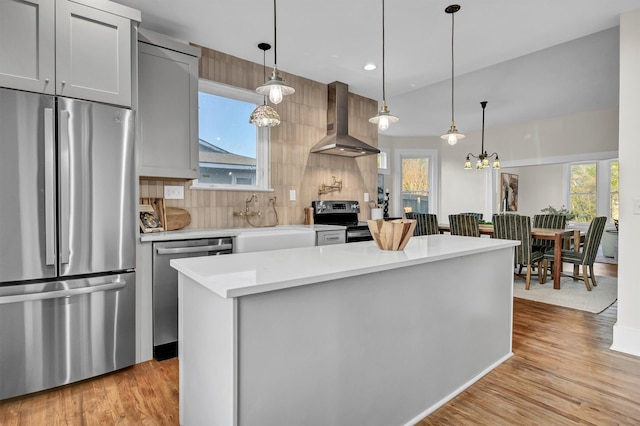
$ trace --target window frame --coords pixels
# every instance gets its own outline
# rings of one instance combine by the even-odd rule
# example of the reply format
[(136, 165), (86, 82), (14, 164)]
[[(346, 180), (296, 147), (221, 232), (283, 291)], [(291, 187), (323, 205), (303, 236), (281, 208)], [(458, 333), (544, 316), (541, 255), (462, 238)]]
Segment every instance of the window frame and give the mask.
[[(619, 162), (619, 158), (610, 158), (608, 159), (575, 161), (563, 164), (564, 183), (563, 192), (563, 197), (566, 206), (571, 207), (571, 166), (575, 165), (596, 164), (596, 216), (606, 216), (612, 222), (610, 201), (611, 195), (611, 164), (614, 162)], [(572, 221), (573, 224), (588, 223), (587, 222)]]
[(429, 163), (429, 187), (428, 191), (429, 195), (429, 205), (428, 212), (432, 214), (437, 214), (439, 202), (439, 173), (438, 150), (434, 149), (394, 149), (393, 152), (393, 192), (391, 193), (392, 211), (392, 215), (396, 217), (404, 217), (404, 213), (402, 205), (402, 159), (407, 158), (428, 158)]
[[(270, 184), (270, 129), (267, 127), (256, 127), (256, 185), (202, 183), (196, 179), (192, 181), (191, 189), (214, 190), (251, 191), (273, 191)], [(262, 104), (264, 99), (263, 96), (254, 91), (200, 78), (198, 84), (198, 93), (203, 92), (209, 94), (254, 104), (257, 106)], [(200, 168), (200, 161), (198, 161), (198, 167)], [(246, 118), (248, 123), (249, 117)]]

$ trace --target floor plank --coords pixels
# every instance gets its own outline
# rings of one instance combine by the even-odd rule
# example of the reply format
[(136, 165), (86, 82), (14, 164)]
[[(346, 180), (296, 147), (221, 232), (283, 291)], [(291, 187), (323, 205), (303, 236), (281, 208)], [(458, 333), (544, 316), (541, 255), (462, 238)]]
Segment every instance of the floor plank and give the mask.
[[(640, 425), (640, 358), (611, 351), (612, 329), (617, 317), (617, 303), (600, 314), (595, 314), (514, 298), (514, 316), (513, 357), (488, 374), (467, 390), (420, 422), (420, 426), (441, 425)], [(7, 400), (0, 401), (0, 424), (11, 426), (52, 425), (178, 425), (178, 363), (176, 358), (164, 361), (149, 361), (112, 374), (47, 391)], [(596, 275), (617, 276), (617, 265), (596, 264)]]

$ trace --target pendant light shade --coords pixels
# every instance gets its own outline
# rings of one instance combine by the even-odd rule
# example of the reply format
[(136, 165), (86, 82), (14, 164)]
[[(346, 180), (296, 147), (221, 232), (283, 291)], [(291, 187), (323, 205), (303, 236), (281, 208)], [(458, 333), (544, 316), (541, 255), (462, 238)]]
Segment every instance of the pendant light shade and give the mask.
[(497, 153), (495, 152), (489, 155), (484, 148), (484, 126), (485, 110), (487, 103), (487, 101), (480, 102), (482, 109), (482, 126), (481, 149), (480, 154), (476, 156), (470, 153), (467, 154), (464, 166), (465, 171), (466, 170), (472, 169), (470, 157), (476, 158), (477, 160), (475, 167), (478, 171), (479, 170), (490, 167), (490, 158), (496, 157), (491, 166), (494, 169), (500, 169), (499, 157)]
[(275, 104), (282, 102), (283, 97), (295, 93), (295, 89), (291, 86), (285, 83), (283, 79), (280, 76), (277, 67), (277, 45), (276, 6), (276, 0), (274, 0), (274, 66), (272, 74), (269, 79), (262, 85), (255, 90), (260, 94), (268, 96), (270, 101)]
[(451, 15), (452, 21), (451, 46), (451, 125), (449, 129), (441, 138), (447, 141), (449, 145), (455, 145), (459, 139), (463, 139), (465, 135), (459, 132), (456, 127), (454, 117), (454, 14), (460, 10), (460, 5), (451, 5), (445, 8), (445, 12)]
[(390, 114), (386, 101), (385, 84), (385, 1), (382, 0), (382, 85), (383, 101), (380, 110), (377, 115), (369, 119), (369, 122), (377, 125), (380, 131), (384, 131), (388, 129), (390, 125), (399, 121), (399, 118)]
[[(266, 104), (266, 96), (263, 94), (263, 105), (258, 106), (251, 114), (249, 122), (259, 127), (273, 127), (280, 124), (280, 117), (276, 110)], [(260, 43), (257, 47), (263, 51), (263, 75), (266, 75), (266, 51), (272, 47), (267, 43)]]

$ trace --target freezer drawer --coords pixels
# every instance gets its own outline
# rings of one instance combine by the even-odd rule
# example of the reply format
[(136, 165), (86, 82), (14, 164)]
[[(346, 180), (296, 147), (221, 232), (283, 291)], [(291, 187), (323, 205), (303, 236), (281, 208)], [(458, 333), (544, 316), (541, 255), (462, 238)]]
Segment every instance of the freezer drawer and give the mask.
[(0, 400), (81, 380), (135, 364), (135, 273), (128, 273), (72, 280), (0, 287)]

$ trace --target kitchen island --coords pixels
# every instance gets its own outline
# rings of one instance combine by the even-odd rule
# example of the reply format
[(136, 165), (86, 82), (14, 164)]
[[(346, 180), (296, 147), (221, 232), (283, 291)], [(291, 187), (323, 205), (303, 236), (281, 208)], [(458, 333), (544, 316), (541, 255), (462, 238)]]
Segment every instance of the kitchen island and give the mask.
[(226, 256), (172, 260), (171, 265), (179, 271), (179, 292), (180, 424), (187, 425), (205, 424), (212, 425), (399, 425), (416, 423), (511, 356), (512, 315), (513, 247), (519, 242), (443, 235), (413, 237), (403, 251), (382, 251), (372, 242), (249, 253)]

